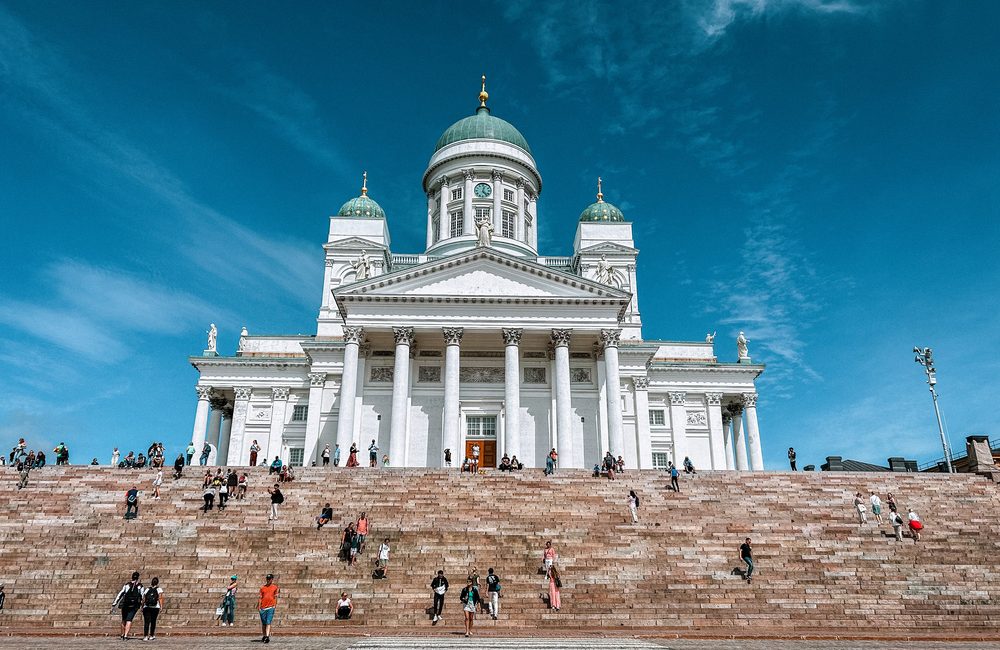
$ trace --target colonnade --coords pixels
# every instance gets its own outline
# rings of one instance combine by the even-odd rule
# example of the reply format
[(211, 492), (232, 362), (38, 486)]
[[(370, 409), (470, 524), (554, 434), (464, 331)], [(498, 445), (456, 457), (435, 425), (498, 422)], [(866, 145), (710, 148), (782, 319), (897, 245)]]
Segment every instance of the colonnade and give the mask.
[[(727, 404), (722, 412), (722, 427), (725, 446), (725, 456), (727, 468), (743, 471), (751, 470), (756, 471), (763, 470), (763, 458), (756, 411), (757, 394), (748, 392), (740, 395), (739, 401)], [(744, 417), (746, 422), (745, 431), (743, 425)]]

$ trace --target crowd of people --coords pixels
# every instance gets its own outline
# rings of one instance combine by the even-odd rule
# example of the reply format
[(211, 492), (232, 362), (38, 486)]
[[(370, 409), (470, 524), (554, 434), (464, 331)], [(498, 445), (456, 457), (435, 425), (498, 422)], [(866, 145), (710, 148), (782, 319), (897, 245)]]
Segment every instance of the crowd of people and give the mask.
[(875, 492), (871, 491), (868, 498), (864, 497), (862, 492), (857, 492), (853, 501), (854, 510), (860, 525), (868, 525), (868, 508), (870, 504), (872, 515), (876, 524), (888, 523), (892, 526), (894, 538), (898, 541), (903, 541), (903, 527), (906, 526), (912, 539), (916, 542), (920, 541), (921, 532), (924, 526), (920, 517), (912, 508), (908, 508), (905, 521), (901, 514), (893, 493), (888, 493), (885, 501), (889, 511), (887, 516), (883, 518), (881, 497)]

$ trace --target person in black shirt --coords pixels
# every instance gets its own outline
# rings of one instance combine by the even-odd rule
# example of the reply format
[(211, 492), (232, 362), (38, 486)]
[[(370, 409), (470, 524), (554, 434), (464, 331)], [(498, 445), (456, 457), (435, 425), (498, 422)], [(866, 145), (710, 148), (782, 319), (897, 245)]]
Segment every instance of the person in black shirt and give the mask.
[(320, 515), (317, 519), (317, 530), (321, 529), (323, 526), (331, 521), (333, 517), (333, 512), (330, 503), (326, 503), (322, 510)]
[(796, 472), (796, 453), (792, 447), (789, 447), (787, 454), (791, 470)]
[(748, 566), (745, 574), (745, 578), (748, 584), (751, 583), (752, 574), (754, 570), (754, 566), (752, 556), (751, 540), (748, 536), (740, 547), (740, 556), (743, 562)]
[(442, 618), (442, 614), (444, 602), (444, 596), (449, 587), (448, 580), (445, 578), (443, 570), (439, 570), (436, 577), (432, 581), (430, 585), (433, 592), (433, 623), (437, 623)]

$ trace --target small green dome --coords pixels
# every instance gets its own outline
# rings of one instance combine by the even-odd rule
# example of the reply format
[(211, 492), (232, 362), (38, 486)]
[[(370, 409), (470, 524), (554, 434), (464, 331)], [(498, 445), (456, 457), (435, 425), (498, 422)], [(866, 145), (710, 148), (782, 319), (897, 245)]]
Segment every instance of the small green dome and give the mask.
[(602, 200), (600, 200), (588, 206), (581, 214), (579, 221), (584, 222), (625, 222), (624, 214), (615, 206)]
[(436, 143), (435, 152), (450, 144), (461, 141), (475, 139), (490, 139), (505, 142), (521, 148), (531, 155), (531, 150), (522, 134), (510, 123), (502, 119), (492, 116), (488, 107), (480, 106), (474, 115), (460, 120), (452, 125), (444, 132)]
[(352, 199), (343, 204), (338, 213), (339, 217), (355, 217), (385, 219), (385, 212), (378, 203), (365, 194)]

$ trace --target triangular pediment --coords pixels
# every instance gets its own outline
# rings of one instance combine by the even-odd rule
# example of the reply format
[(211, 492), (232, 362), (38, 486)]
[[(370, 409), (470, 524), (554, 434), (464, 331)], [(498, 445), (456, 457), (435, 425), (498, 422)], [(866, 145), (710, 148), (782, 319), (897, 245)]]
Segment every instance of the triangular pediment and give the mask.
[(580, 254), (624, 254), (633, 255), (639, 253), (638, 249), (611, 242), (603, 242), (598, 244), (584, 248), (579, 251)]
[(335, 293), (338, 299), (366, 296), (376, 297), (421, 298), (451, 297), (497, 299), (513, 298), (558, 299), (596, 299), (618, 301), (627, 301), (630, 296), (628, 292), (529, 261), (487, 249), (477, 249), (374, 278), (370, 280), (353, 284)]
[(324, 249), (331, 250), (347, 250), (351, 251), (363, 249), (373, 251), (380, 251), (386, 248), (384, 245), (371, 240), (355, 236), (348, 237), (324, 244)]

